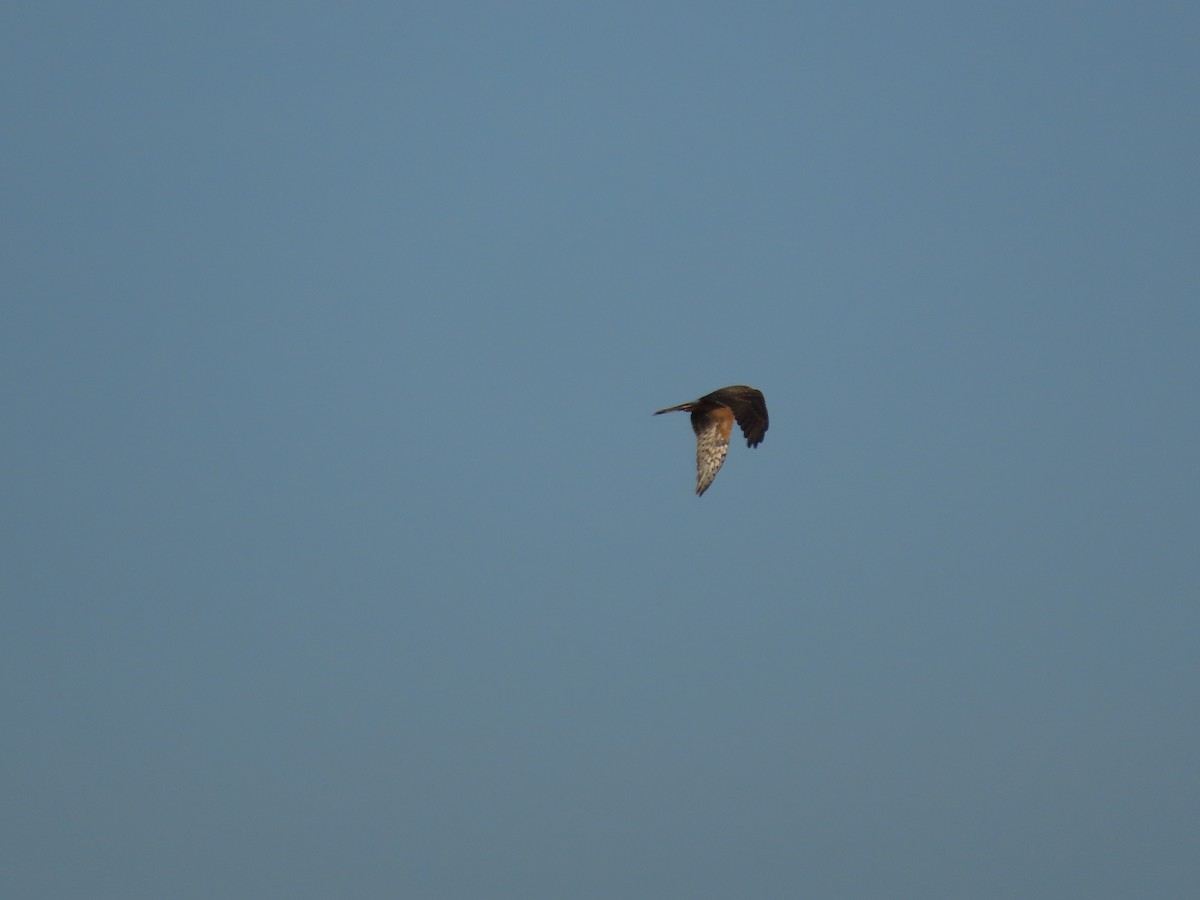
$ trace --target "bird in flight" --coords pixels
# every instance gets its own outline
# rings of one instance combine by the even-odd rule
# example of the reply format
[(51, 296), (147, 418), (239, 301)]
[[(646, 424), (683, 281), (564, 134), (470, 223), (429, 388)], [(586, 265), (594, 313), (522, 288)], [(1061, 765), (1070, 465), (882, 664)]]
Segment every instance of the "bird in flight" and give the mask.
[(697, 439), (697, 496), (702, 495), (712, 483), (724, 462), (728, 449), (734, 420), (739, 425), (747, 441), (747, 446), (753, 448), (761, 443), (770, 424), (763, 394), (755, 388), (739, 385), (720, 389), (691, 402), (659, 410), (654, 415), (677, 411), (690, 411), (692, 427)]

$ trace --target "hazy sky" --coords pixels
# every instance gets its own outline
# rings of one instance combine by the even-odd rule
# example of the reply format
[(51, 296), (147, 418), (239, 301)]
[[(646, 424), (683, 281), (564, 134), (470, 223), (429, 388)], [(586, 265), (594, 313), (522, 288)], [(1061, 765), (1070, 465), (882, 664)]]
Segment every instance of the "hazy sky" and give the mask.
[[(1200, 895), (1200, 115), (1200, 7), (1183, 3), (62, 3), (11, 3), (0, 16), (3, 479), (0, 652), (0, 895), (16, 898), (521, 898), (1191, 898)], [(686, 417), (649, 414), (733, 382), (763, 389), (773, 424), (761, 448), (736, 444), (710, 492), (694, 497), (694, 442)]]

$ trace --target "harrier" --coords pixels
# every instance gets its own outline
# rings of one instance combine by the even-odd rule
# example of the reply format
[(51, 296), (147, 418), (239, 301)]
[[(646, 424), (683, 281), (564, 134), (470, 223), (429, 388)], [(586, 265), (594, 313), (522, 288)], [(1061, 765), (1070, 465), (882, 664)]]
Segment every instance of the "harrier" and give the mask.
[(654, 415), (676, 411), (688, 411), (691, 415), (691, 423), (697, 439), (697, 496), (702, 495), (712, 483), (724, 462), (728, 449), (734, 420), (738, 423), (749, 447), (757, 447), (763, 440), (769, 424), (764, 395), (755, 388), (738, 385), (720, 389), (691, 402), (657, 411)]

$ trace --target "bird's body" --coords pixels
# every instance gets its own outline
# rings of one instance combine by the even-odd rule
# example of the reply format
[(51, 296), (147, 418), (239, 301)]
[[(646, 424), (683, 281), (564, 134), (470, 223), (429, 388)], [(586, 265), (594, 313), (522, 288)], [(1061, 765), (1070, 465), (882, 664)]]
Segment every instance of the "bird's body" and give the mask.
[(720, 389), (691, 402), (657, 411), (654, 415), (677, 411), (690, 411), (692, 425), (697, 441), (697, 495), (701, 495), (708, 489), (724, 462), (728, 449), (734, 421), (740, 426), (749, 448), (757, 447), (764, 438), (769, 422), (765, 399), (761, 392), (752, 387), (737, 385)]

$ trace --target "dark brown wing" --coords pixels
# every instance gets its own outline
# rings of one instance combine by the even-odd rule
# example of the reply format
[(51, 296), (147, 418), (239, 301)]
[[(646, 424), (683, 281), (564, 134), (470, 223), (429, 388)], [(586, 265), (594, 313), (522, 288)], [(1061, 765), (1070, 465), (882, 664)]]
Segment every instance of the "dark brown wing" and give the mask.
[(723, 388), (704, 397), (701, 402), (707, 401), (728, 407), (733, 413), (747, 441), (747, 447), (757, 447), (763, 440), (770, 423), (764, 396), (758, 389), (742, 385)]

